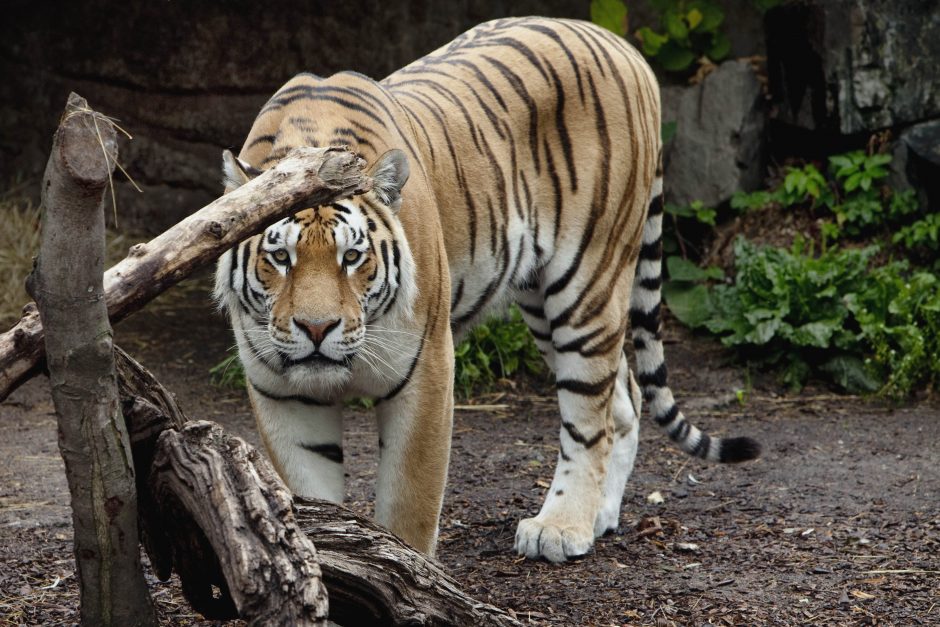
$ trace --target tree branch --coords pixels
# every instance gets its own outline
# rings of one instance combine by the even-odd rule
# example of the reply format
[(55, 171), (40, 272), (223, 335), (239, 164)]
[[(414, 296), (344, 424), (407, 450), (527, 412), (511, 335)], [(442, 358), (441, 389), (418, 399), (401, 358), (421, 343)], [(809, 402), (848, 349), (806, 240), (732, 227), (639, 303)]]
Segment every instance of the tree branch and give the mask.
[[(371, 188), (372, 180), (360, 173), (365, 161), (341, 148), (296, 148), (268, 171), (196, 212), (149, 242), (132, 247), (127, 257), (106, 272), (104, 280), (105, 296), (111, 322), (116, 323), (244, 239), (262, 230), (271, 224), (303, 208), (327, 204), (344, 197), (364, 192)], [(43, 330), (37, 312), (27, 308), (18, 324), (0, 336), (0, 402), (23, 382), (36, 374), (41, 367)], [(88, 146), (89, 150), (101, 150), (95, 146)]]

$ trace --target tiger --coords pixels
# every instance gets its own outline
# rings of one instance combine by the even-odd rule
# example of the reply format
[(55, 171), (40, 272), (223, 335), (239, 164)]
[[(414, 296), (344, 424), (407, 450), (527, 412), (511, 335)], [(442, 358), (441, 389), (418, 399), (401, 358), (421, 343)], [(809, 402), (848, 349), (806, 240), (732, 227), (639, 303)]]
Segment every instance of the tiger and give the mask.
[[(373, 190), (326, 205), (307, 207), (245, 240), (219, 258), (214, 295), (230, 318), (259, 434), (276, 470), (296, 495), (343, 502), (342, 407), (350, 397), (373, 399), (379, 438), (374, 519), (421, 552), (434, 555), (449, 462), (453, 415), (454, 342), (483, 317), (515, 302), (554, 378), (561, 421), (556, 469), (539, 513), (519, 521), (513, 545), (518, 554), (559, 563), (589, 553), (598, 537), (618, 528), (623, 494), (636, 457), (641, 403), (683, 452), (706, 460), (735, 463), (758, 457), (761, 447), (751, 437), (713, 438), (685, 420), (668, 385), (660, 327), (663, 196), (659, 86), (649, 66), (632, 45), (603, 28), (574, 19), (504, 18), (484, 23), (378, 82), (352, 71), (324, 78), (303, 72), (284, 84), (260, 110), (238, 156), (223, 152), (223, 175), (226, 193), (246, 183), (300, 146), (345, 146), (363, 157)], [(638, 376), (630, 373), (626, 341), (630, 329)]]

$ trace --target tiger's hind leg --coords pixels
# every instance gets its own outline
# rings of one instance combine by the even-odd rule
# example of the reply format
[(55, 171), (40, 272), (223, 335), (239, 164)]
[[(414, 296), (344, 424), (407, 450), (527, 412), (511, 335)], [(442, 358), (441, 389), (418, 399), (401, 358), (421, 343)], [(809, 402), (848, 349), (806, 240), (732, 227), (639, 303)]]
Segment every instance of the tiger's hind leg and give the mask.
[(617, 377), (612, 404), (612, 414), (614, 425), (614, 441), (612, 446), (603, 488), (603, 503), (595, 521), (594, 534), (598, 538), (608, 532), (615, 531), (619, 525), (621, 505), (626, 483), (632, 473), (638, 445), (639, 421), (642, 399), (640, 390), (629, 368), (626, 356), (622, 355)]
[[(611, 459), (616, 423), (614, 416), (615, 398), (619, 398), (616, 384), (621, 377), (621, 359), (625, 324), (615, 324), (626, 312), (609, 318), (614, 324), (599, 322), (591, 329), (552, 329), (547, 321), (560, 314), (548, 307), (543, 310), (540, 296), (528, 291), (519, 300), (520, 307), (549, 365), (555, 371), (562, 424), (559, 437), (559, 454), (553, 480), (538, 516), (520, 521), (515, 540), (516, 551), (531, 558), (543, 557), (556, 563), (588, 553), (593, 545), (598, 517), (604, 506), (607, 467)], [(628, 414), (624, 413), (622, 422), (629, 422)], [(617, 516), (622, 483), (617, 498)]]

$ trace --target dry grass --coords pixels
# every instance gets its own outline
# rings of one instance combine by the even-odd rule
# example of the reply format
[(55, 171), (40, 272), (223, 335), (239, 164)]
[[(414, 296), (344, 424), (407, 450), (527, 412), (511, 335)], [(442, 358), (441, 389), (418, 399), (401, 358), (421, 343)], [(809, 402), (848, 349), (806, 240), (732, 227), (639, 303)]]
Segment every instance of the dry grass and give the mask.
[[(20, 319), (22, 307), (31, 300), (25, 290), (25, 281), (33, 266), (33, 259), (38, 251), (40, 240), (40, 210), (30, 198), (30, 192), (39, 185), (34, 181), (19, 181), (8, 185), (7, 190), (0, 195), (0, 331), (7, 329)], [(106, 254), (106, 267), (123, 258), (131, 245), (144, 239), (109, 231), (107, 235)]]

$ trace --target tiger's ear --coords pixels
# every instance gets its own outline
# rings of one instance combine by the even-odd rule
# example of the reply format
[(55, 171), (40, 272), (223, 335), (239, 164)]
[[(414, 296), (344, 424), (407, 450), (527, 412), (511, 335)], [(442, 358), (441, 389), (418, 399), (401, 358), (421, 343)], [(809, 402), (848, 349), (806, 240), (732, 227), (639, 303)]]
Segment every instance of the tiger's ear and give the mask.
[(227, 149), (223, 151), (223, 183), (226, 193), (235, 189), (261, 174), (261, 170), (255, 168), (246, 162), (234, 156), (230, 150)]
[(401, 191), (409, 177), (410, 171), (407, 157), (403, 151), (398, 149), (393, 149), (384, 153), (373, 165), (367, 173), (374, 180), (373, 191), (383, 203), (389, 207), (396, 215), (400, 209), (402, 201), (401, 196)]

